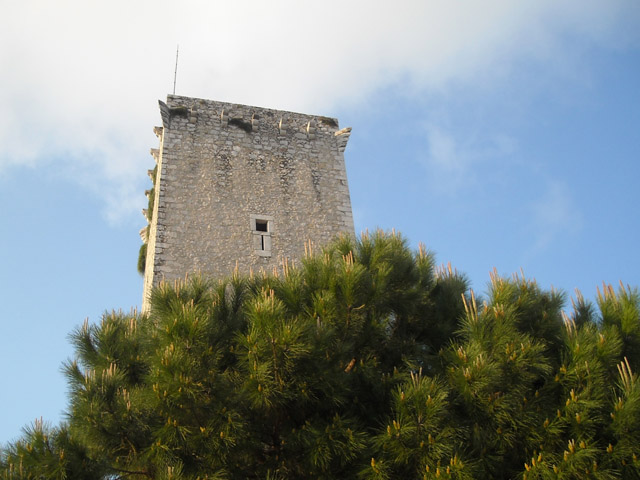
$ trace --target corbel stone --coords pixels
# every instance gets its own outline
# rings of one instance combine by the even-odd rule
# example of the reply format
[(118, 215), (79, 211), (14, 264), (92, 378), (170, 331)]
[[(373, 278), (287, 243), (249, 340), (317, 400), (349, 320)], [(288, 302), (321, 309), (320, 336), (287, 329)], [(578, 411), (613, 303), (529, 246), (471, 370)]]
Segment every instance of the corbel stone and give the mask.
[(148, 226), (144, 226), (139, 232), (140, 237), (143, 243), (148, 243), (148, 236), (149, 230)]
[(310, 140), (316, 139), (316, 135), (317, 129), (315, 120), (310, 120), (312, 121), (309, 121), (306, 127), (307, 138)]
[(152, 155), (156, 163), (156, 165), (159, 161), (159, 149), (153, 148), (150, 149), (150, 154)]
[(335, 135), (339, 152), (344, 152), (351, 133), (352, 129), (351, 127), (347, 127), (335, 132)]

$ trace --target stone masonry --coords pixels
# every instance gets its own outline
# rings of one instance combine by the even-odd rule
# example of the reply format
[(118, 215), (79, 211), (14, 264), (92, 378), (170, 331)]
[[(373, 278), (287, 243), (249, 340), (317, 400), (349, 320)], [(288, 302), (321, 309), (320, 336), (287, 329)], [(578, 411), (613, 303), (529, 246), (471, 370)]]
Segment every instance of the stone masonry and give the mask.
[(199, 272), (215, 277), (228, 276), (237, 267), (241, 273), (279, 268), (285, 258), (294, 261), (303, 257), (306, 242), (323, 245), (340, 233), (355, 234), (343, 153), (352, 129), (339, 129), (337, 119), (172, 95), (168, 95), (166, 103), (159, 101), (163, 126), (154, 129), (160, 140), (159, 149), (150, 150), (157, 164), (154, 194), (154, 205), (149, 229), (144, 229), (143, 240), (147, 242), (147, 250), (142, 311), (149, 311), (148, 298), (151, 288), (163, 280), (183, 279), (188, 273)]

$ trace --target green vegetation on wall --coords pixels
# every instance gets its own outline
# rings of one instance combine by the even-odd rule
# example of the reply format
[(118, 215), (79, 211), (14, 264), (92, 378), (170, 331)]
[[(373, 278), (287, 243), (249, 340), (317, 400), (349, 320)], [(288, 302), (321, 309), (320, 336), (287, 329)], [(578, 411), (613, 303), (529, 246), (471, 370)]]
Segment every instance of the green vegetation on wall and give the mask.
[(230, 126), (231, 125), (237, 127), (243, 130), (247, 133), (251, 133), (252, 131), (252, 124), (240, 118), (230, 118), (228, 122)]
[(144, 275), (146, 264), (146, 256), (150, 230), (150, 225), (152, 221), (155, 202), (155, 191), (158, 168), (157, 163), (151, 175), (153, 187), (147, 192), (148, 200), (148, 204), (146, 212), (146, 216), (148, 223), (146, 231), (146, 241), (141, 246), (139, 250), (138, 256), (137, 269), (140, 275)]
[(318, 116), (318, 120), (326, 125), (330, 126), (331, 127), (338, 127), (338, 124), (335, 119), (328, 117), (324, 116), (320, 116), (319, 118)]
[(147, 219), (150, 223), (151, 222), (153, 215), (153, 211), (155, 200), (155, 182), (154, 185), (150, 191), (149, 190), (148, 196)]
[(148, 243), (143, 243), (140, 248), (138, 258), (137, 268), (138, 272), (142, 275), (144, 275), (146, 265), (146, 261), (147, 249)]

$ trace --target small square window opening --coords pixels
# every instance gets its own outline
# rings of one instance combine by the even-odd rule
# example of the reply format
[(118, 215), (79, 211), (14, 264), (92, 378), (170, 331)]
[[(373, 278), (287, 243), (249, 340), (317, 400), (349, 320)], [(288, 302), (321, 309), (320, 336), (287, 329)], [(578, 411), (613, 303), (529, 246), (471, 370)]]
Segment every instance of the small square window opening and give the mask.
[(253, 248), (255, 253), (256, 254), (263, 257), (270, 257), (272, 254), (272, 237), (274, 229), (273, 226), (273, 216), (252, 214), (250, 215), (252, 239)]
[(255, 230), (261, 232), (268, 232), (268, 220), (266, 220), (256, 219), (256, 221)]

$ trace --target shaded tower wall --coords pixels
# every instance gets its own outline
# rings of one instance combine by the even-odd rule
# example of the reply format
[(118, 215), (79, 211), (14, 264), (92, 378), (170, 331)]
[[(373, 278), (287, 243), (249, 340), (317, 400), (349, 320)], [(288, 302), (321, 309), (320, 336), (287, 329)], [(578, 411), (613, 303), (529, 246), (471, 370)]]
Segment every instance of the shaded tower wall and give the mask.
[(160, 147), (151, 151), (157, 163), (153, 208), (149, 228), (144, 230), (147, 249), (142, 310), (148, 310), (148, 297), (151, 288), (163, 280), (183, 279), (186, 274), (198, 272), (215, 277), (228, 276), (236, 266), (244, 273), (280, 267), (284, 258), (295, 260), (303, 257), (306, 241), (322, 246), (340, 233), (355, 234), (343, 153), (349, 137), (351, 128), (339, 129), (337, 119), (179, 96), (169, 95), (166, 103), (159, 102), (163, 126), (154, 129), (160, 140)]

